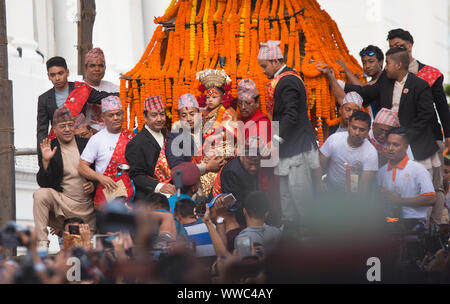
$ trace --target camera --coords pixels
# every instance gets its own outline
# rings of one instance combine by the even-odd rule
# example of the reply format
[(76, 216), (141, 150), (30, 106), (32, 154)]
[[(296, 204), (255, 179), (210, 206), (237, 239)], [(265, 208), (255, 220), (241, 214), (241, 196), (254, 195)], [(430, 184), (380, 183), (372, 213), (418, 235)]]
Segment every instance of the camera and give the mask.
[(69, 225), (69, 234), (74, 235), (80, 235), (80, 233), (79, 226), (77, 225)]
[(12, 221), (10, 221), (2, 228), (0, 232), (1, 238), (1, 245), (7, 248), (12, 248), (20, 246), (26, 246), (26, 244), (23, 244), (22, 240), (18, 234), (17, 232), (20, 231), (24, 231), (26, 235), (30, 237), (31, 236), (31, 232), (29, 229), (19, 226), (16, 222)]

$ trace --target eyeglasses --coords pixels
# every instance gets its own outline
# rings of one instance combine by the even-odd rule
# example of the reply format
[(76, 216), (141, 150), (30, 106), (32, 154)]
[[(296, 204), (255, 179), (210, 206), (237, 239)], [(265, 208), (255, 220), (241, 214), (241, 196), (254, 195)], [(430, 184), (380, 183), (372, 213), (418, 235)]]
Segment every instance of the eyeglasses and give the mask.
[(360, 53), (361, 56), (371, 56), (375, 55), (375, 52), (373, 51), (366, 51), (366, 48), (364, 48)]

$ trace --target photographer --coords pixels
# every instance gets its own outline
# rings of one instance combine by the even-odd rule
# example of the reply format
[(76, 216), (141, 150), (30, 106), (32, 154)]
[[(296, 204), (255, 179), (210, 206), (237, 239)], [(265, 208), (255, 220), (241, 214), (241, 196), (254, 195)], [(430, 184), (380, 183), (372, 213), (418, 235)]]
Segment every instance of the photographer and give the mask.
[(89, 225), (84, 223), (83, 219), (74, 217), (75, 218), (69, 218), (64, 221), (63, 228), (63, 234), (62, 239), (63, 241), (62, 250), (70, 249), (74, 247), (81, 246), (90, 251), (93, 247)]

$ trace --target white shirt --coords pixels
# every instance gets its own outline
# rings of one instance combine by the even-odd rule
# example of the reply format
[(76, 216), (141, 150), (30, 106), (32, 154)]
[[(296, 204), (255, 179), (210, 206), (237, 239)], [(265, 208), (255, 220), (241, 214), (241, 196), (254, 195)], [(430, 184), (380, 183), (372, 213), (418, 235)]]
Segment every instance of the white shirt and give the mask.
[(274, 78), (281, 74), (281, 71), (288, 65), (284, 64), (283, 64), (281, 68), (274, 74)]
[(120, 132), (116, 134), (108, 132), (109, 131), (105, 128), (90, 138), (81, 156), (81, 159), (91, 164), (95, 162), (95, 166), (96, 172), (103, 174), (105, 171), (109, 163), (115, 149), (117, 143), (120, 136)]
[[(411, 160), (406, 156), (401, 162), (394, 167), (390, 167), (389, 163), (380, 168), (377, 175), (378, 185), (389, 192), (397, 193), (401, 198), (413, 198), (422, 195), (427, 195), (434, 194), (435, 192), (430, 174), (421, 164)], [(427, 213), (430, 207), (417, 207), (401, 206), (401, 218), (408, 218), (427, 219)]]
[(117, 85), (111, 82), (103, 80), (101, 80), (99, 86), (90, 86), (93, 88), (98, 91), (104, 91), (110, 93), (116, 93), (120, 92), (120, 87)]
[(161, 131), (160, 132), (156, 132), (152, 130), (145, 124), (145, 126), (144, 126), (151, 134), (155, 139), (158, 143), (161, 149), (163, 147), (164, 143), (164, 137)]
[(398, 112), (399, 110), (400, 100), (403, 92), (402, 92), (408, 76), (408, 74), (404, 75), (406, 76), (400, 81), (401, 82), (395, 81), (393, 93), (392, 106), (391, 110), (395, 112)]
[(378, 155), (376, 150), (370, 142), (366, 138), (360, 147), (354, 148), (349, 145), (347, 141), (349, 135), (348, 132), (341, 132), (330, 135), (320, 149), (320, 151), (325, 157), (329, 158), (328, 174), (328, 178), (331, 184), (339, 189), (344, 190), (346, 189), (346, 170), (345, 163), (349, 163), (354, 170), (360, 173), (363, 171), (378, 171)]

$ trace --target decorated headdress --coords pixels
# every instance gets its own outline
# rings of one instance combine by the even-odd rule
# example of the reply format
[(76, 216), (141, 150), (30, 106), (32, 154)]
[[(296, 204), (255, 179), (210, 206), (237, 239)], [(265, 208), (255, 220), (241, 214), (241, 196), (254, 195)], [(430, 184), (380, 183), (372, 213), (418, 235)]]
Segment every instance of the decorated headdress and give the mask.
[(106, 97), (101, 100), (101, 105), (102, 113), (109, 111), (116, 110), (122, 110), (122, 104), (120, 98), (116, 96), (112, 95)]
[(181, 108), (191, 107), (199, 109), (199, 106), (197, 101), (193, 94), (185, 94), (181, 96), (180, 96), (178, 100), (178, 110), (183, 109)]
[(69, 121), (74, 121), (74, 119), (69, 109), (65, 107), (61, 107), (63, 108), (58, 108), (58, 109), (54, 111), (52, 122), (53, 125), (57, 125), (59, 123)]
[(239, 99), (244, 101), (248, 101), (254, 98), (259, 95), (258, 90), (255, 83), (250, 79), (242, 79), (238, 84), (238, 97)]
[(195, 77), (202, 83), (198, 88), (201, 94), (197, 99), (201, 108), (206, 106), (206, 98), (205, 91), (208, 89), (217, 88), (221, 88), (224, 92), (222, 96), (222, 104), (225, 108), (229, 108), (233, 99), (230, 93), (231, 87), (231, 80), (224, 70), (209, 69), (198, 72)]
[(281, 43), (280, 41), (270, 40), (265, 43), (260, 43), (260, 49), (258, 55), (258, 60), (271, 60), (282, 59), (283, 57), (280, 47), (279, 47)]

